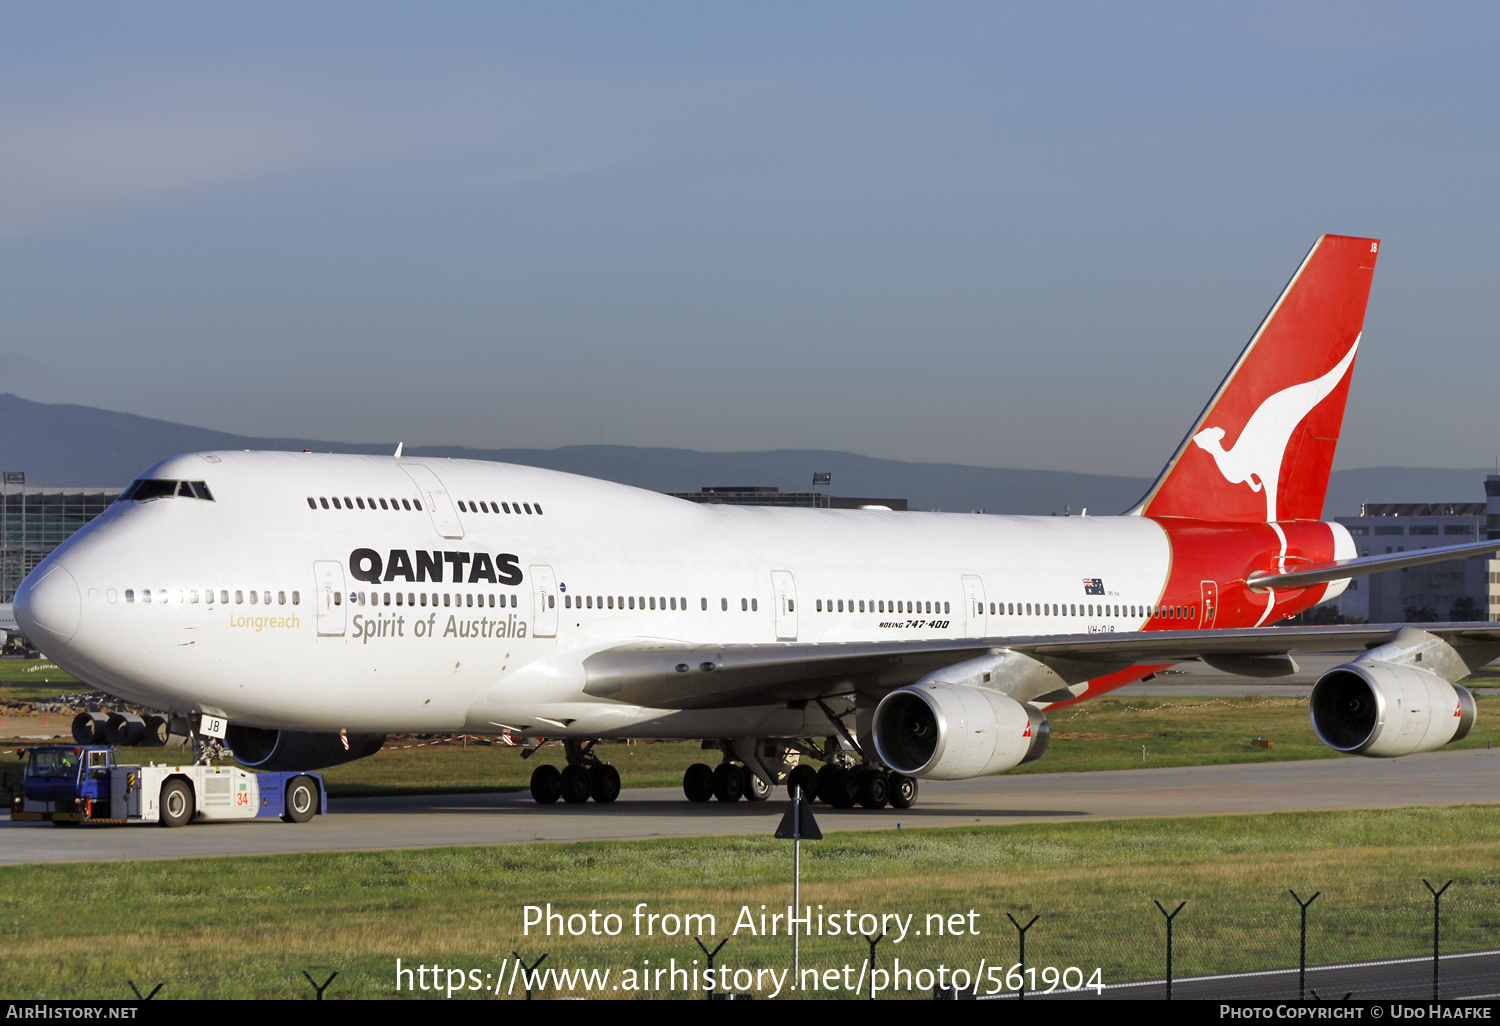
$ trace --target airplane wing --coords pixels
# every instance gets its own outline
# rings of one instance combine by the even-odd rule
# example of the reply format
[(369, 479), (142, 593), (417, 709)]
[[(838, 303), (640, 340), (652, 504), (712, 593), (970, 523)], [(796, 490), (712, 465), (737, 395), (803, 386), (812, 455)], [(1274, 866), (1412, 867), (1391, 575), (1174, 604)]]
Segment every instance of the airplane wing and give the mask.
[[(584, 659), (587, 695), (656, 708), (685, 709), (813, 700), (857, 691), (880, 693), (914, 683), (926, 675), (959, 662), (999, 652), (1012, 652), (1046, 666), (1066, 686), (1131, 668), (1201, 660), (1231, 673), (1265, 677), (1294, 672), (1293, 653), (1362, 650), (1391, 642), (1401, 631), (1416, 629), (1441, 638), (1458, 651), (1471, 671), (1500, 656), (1500, 622), (1485, 623), (1403, 624), (1135, 632), (848, 643), (783, 643), (711, 646), (638, 641), (598, 652)], [(1023, 700), (1063, 701), (1076, 696), (1064, 694), (1016, 695)]]

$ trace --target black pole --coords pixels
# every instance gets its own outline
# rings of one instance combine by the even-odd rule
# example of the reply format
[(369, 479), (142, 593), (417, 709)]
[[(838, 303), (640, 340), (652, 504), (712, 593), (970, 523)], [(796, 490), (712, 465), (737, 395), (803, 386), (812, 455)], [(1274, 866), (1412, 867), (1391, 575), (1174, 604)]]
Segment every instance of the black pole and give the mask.
[[(714, 959), (717, 954), (727, 942), (729, 938), (727, 937), (722, 940), (710, 951), (703, 943), (700, 938), (694, 937), (695, 941), (707, 957), (707, 968), (711, 971), (714, 966)], [(717, 980), (715, 977), (714, 986), (710, 990), (709, 995), (711, 999), (716, 987)]]
[(1019, 936), (1019, 958), (1021, 985), (1018, 991), (1018, 1000), (1024, 1000), (1025, 990), (1025, 947), (1026, 933), (1039, 918), (1039, 915), (1034, 915), (1030, 921), (1023, 927), (1011, 913), (1007, 912), (1007, 916), (1017, 929)]
[[(876, 958), (876, 949), (878, 944), (886, 934), (886, 932), (883, 932), (873, 937), (861, 934), (868, 944), (870, 949), (869, 956), (869, 971), (873, 980)], [(872, 987), (869, 997), (870, 1001), (875, 999)]]
[(1159, 901), (1155, 901), (1156, 906), (1166, 919), (1167, 929), (1166, 968), (1167, 972), (1166, 985), (1166, 1000), (1172, 1000), (1173, 970), (1173, 922), (1178, 913), (1185, 907), (1186, 901), (1181, 902), (1175, 910), (1169, 915)]
[(1322, 892), (1317, 892), (1304, 903), (1294, 890), (1288, 890), (1300, 907), (1299, 989), (1299, 1001), (1305, 1000), (1306, 945), (1307, 927), (1307, 909)]
[(335, 970), (321, 986), (316, 982), (306, 970), (301, 970), (304, 976), (315, 990), (316, 994), (315, 1000), (321, 1001), (326, 990), (339, 973)]
[(1433, 1000), (1438, 1000), (1440, 985), (1439, 963), (1440, 943), (1440, 900), (1442, 895), (1452, 883), (1451, 879), (1440, 889), (1435, 889), (1424, 877), (1423, 882), (1434, 898), (1433, 925)]
[(522, 957), (513, 950), (513, 954), (523, 971), (523, 981), (526, 985), (526, 1001), (532, 1000), (532, 984), (537, 967), (545, 960), (549, 953), (545, 953), (534, 963), (528, 967)]

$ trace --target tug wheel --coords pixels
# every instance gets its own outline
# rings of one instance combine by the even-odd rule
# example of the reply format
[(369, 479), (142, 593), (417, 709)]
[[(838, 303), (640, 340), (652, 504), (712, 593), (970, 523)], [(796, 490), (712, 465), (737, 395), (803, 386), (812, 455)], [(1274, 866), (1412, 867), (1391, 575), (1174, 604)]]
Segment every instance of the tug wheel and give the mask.
[(180, 778), (166, 781), (160, 792), (159, 815), (159, 824), (164, 827), (174, 828), (186, 825), (192, 817), (194, 809), (194, 801), (192, 787)]

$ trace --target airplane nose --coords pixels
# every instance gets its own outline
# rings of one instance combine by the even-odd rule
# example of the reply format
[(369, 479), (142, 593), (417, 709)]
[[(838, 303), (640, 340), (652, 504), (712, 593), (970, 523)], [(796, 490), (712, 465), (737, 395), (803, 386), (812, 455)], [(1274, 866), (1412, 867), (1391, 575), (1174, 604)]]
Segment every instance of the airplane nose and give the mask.
[(14, 610), (18, 624), (27, 636), (44, 652), (52, 655), (52, 650), (66, 645), (76, 632), (81, 618), (81, 595), (75, 579), (63, 566), (56, 564), (37, 580), (25, 580), (14, 596)]

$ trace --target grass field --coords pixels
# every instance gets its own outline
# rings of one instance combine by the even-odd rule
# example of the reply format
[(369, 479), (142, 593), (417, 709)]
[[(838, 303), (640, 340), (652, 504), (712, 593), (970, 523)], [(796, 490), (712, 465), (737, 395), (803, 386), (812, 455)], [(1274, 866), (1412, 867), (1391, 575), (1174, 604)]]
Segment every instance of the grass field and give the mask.
[[(721, 966), (780, 969), (790, 961), (787, 938), (734, 934), (740, 909), (783, 908), (790, 902), (790, 846), (766, 837), (702, 839), (179, 860), (163, 862), (0, 867), (0, 997), (115, 998), (130, 996), (126, 981), (166, 984), (162, 997), (310, 997), (302, 969), (321, 979), (338, 970), (329, 998), (395, 996), (395, 961), (478, 972), (486, 991), (509, 970), (512, 950), (555, 969), (609, 969), (617, 985), (624, 970), (703, 960), (691, 937), (635, 937), (630, 913), (643, 900), (649, 912), (715, 915)], [(1154, 901), (1188, 903), (1175, 926), (1178, 974), (1296, 965), (1296, 908), (1286, 889), (1323, 893), (1310, 911), (1309, 961), (1419, 955), (1430, 950), (1431, 901), (1420, 880), (1456, 881), (1444, 899), (1444, 950), (1480, 950), (1500, 942), (1500, 822), (1489, 807), (838, 833), (803, 847), (803, 902), (832, 912), (915, 914), (910, 929), (923, 931), (928, 913), (959, 914), (979, 935), (882, 941), (877, 964), (888, 969), (896, 956), (910, 969), (1014, 963), (1017, 937), (1005, 914), (1042, 917), (1027, 936), (1030, 965), (1099, 969), (1106, 983), (1160, 975), (1164, 932)], [(619, 937), (522, 936), (523, 906), (551, 902), (560, 913), (618, 913), (624, 928)], [(859, 965), (869, 949), (859, 938), (822, 936), (803, 940), (801, 965), (822, 970)]]
[(77, 679), (46, 660), (7, 659), (0, 659), (0, 699), (27, 700), (52, 698), (61, 693), (78, 690), (81, 686)]

